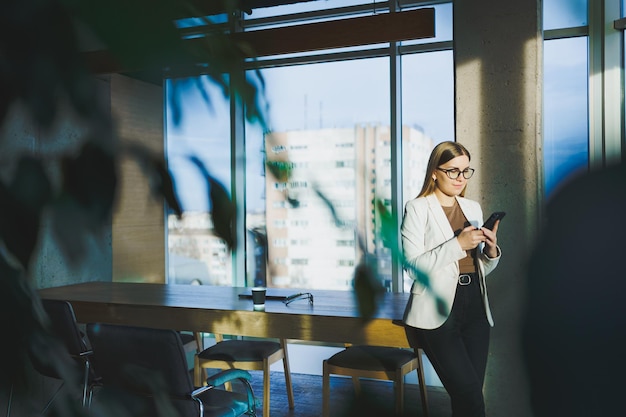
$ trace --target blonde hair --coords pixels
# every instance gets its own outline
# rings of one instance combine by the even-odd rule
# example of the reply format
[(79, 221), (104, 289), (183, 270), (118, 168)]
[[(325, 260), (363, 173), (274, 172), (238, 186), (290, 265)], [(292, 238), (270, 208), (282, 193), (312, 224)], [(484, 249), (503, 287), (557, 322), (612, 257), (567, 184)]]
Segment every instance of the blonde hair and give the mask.
[[(440, 143), (433, 149), (429, 158), (423, 185), (418, 197), (430, 195), (434, 192), (437, 186), (433, 178), (433, 174), (438, 167), (459, 156), (466, 155), (471, 161), (471, 157), (469, 151), (464, 146), (459, 143), (450, 141), (446, 141)], [(464, 196), (465, 192), (465, 187), (460, 194), (460, 196)]]

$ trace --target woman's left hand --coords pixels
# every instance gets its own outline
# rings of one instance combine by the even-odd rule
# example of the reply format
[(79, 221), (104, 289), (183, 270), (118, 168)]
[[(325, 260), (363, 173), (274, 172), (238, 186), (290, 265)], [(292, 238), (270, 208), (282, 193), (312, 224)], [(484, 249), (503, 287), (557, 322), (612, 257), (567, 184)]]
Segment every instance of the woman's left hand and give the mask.
[(497, 232), (500, 221), (498, 220), (495, 224), (493, 230), (490, 230), (486, 228), (481, 228), (486, 239), (485, 244), (483, 251), (489, 258), (494, 258), (498, 256), (497, 245)]

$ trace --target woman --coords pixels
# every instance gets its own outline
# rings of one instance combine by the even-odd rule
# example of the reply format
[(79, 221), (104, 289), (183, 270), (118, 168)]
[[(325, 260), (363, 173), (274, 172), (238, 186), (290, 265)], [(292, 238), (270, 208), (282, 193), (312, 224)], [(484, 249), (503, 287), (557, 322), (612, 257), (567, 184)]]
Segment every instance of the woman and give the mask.
[(404, 316), (408, 339), (412, 347), (422, 347), (450, 396), (453, 417), (478, 417), (486, 415), (482, 391), (487, 359), (490, 328), (493, 322), (488, 302), (485, 278), (497, 265), (500, 255), (496, 237), (499, 220), (492, 230), (479, 228), (483, 223), (482, 209), (478, 203), (464, 198), (466, 186), (474, 171), (470, 166), (470, 155), (466, 148), (456, 142), (444, 142), (437, 145), (431, 153), (423, 186), (419, 196), (406, 204), (402, 227), (402, 238), (406, 269), (414, 281)]

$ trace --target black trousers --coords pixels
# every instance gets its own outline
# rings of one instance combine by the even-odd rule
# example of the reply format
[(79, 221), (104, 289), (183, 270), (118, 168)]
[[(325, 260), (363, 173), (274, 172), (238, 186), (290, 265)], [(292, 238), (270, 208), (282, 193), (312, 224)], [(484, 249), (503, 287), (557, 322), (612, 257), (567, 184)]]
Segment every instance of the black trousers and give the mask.
[(408, 342), (414, 347), (418, 346), (422, 348), (436, 371), (451, 399), (452, 417), (485, 417), (485, 405), (482, 391), (485, 375), (489, 344), (490, 326), (487, 320), (481, 295), (478, 277), (474, 276), (470, 285), (458, 285), (456, 294), (451, 313), (443, 325), (437, 329), (427, 330), (406, 326)]

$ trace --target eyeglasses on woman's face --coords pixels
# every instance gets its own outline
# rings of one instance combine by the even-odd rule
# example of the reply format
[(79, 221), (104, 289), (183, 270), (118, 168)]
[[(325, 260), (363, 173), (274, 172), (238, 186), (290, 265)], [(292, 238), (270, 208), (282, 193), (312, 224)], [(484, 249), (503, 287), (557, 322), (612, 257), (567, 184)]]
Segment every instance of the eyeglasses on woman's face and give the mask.
[(466, 179), (470, 179), (474, 173), (475, 170), (471, 168), (467, 168), (462, 171), (457, 168), (450, 169), (436, 168), (439, 170), (445, 173), (449, 178), (454, 180), (457, 179), (461, 175)]

